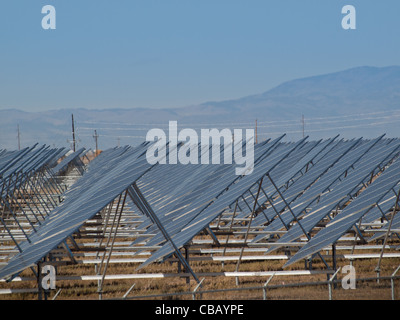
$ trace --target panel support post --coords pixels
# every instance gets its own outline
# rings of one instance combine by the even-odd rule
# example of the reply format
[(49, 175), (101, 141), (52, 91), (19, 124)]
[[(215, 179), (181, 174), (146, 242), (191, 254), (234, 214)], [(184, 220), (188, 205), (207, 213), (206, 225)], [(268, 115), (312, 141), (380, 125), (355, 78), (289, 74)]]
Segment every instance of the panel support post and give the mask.
[[(306, 232), (301, 223), (297, 217), (292, 210), (289, 204), (284, 197), (272, 179), (269, 173), (267, 173), (267, 176), (282, 200), (284, 201), (285, 205), (288, 209), (289, 211), (292, 215), (294, 220), (300, 227), (302, 231), (309, 241), (311, 239), (310, 235)], [(325, 260), (320, 253), (317, 253), (320, 258), (325, 265), (328, 269), (330, 268), (329, 266)]]
[[(227, 236), (225, 245), (223, 251), (222, 256), (225, 256), (226, 251), (228, 244), (230, 236), (231, 233), (233, 228), (234, 220), (235, 219), (238, 206), (238, 200), (236, 200), (233, 215), (232, 213), (232, 217), (229, 228), (229, 232)], [(222, 268), (224, 268), (224, 260), (222, 260)]]
[(247, 243), (249, 233), (251, 226), (252, 221), (254, 217), (256, 208), (257, 206), (257, 201), (259, 197), (261, 189), (262, 183), (264, 178), (263, 176), (259, 182), (259, 185), (256, 197), (255, 196), (254, 203), (253, 210), (252, 210), (250, 218), (244, 240), (244, 243), (241, 249), (240, 254), (236, 267), (236, 272), (238, 272), (241, 261), (246, 243)]
[[(106, 274), (109, 265), (113, 250), (115, 241), (120, 223), (121, 217), (122, 216), (125, 204), (126, 203), (127, 191), (125, 193), (121, 206), (122, 193), (119, 197), (112, 224), (111, 229), (109, 233), (102, 260), (100, 266), (100, 270), (101, 270), (103, 263), (105, 257), (107, 252), (108, 246), (109, 248), (106, 262), (105, 264), (103, 273), (101, 278), (100, 283), (98, 290), (99, 294), (99, 300), (102, 300), (103, 287)], [(111, 245), (110, 243), (111, 240)]]
[[(336, 252), (336, 243), (332, 244), (332, 268), (336, 273), (337, 269), (337, 260), (336, 262), (337, 257)], [(334, 289), (336, 289), (337, 285), (334, 281), (333, 284)], [(335, 279), (336, 278), (332, 279), (335, 280)]]
[(37, 264), (37, 277), (38, 293), (38, 300), (42, 300), (42, 295), (43, 291), (41, 283), (42, 283), (41, 267), (41, 263), (39, 261)]
[(151, 218), (152, 222), (156, 224), (158, 228), (161, 232), (166, 240), (171, 244), (178, 258), (182, 264), (185, 270), (189, 272), (193, 277), (198, 284), (200, 281), (183, 256), (179, 249), (174, 242), (151, 207), (140, 191), (135, 182), (133, 185), (128, 188), (128, 193), (135, 205), (146, 215)]
[(42, 285), (43, 276), (42, 275), (42, 261), (39, 261), (37, 264), (37, 276), (38, 294), (38, 300), (47, 300), (47, 293), (44, 289)]
[(398, 204), (400, 197), (400, 188), (397, 194), (396, 199), (396, 200), (392, 214), (389, 224), (384, 240), (380, 254), (380, 255), (377, 266), (375, 269), (375, 270), (377, 274), (377, 282), (379, 283), (380, 270), (381, 262), (383, 256), (383, 252), (387, 242), (388, 236), (389, 236), (393, 220), (399, 208), (398, 209)]

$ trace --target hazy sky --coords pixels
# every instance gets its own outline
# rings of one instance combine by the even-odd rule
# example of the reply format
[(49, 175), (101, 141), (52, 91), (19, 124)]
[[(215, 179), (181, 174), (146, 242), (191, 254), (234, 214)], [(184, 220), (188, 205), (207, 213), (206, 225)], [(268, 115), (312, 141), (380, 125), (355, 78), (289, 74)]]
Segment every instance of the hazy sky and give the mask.
[[(0, 109), (15, 108), (30, 111), (64, 108), (77, 108), (180, 107), (215, 100), (232, 99), (263, 92), (287, 80), (337, 71), (363, 65), (378, 66), (400, 65), (400, 0), (373, 1), (369, 0), (301, 0), (131, 0), (0, 0)], [(342, 7), (348, 3), (356, 7), (357, 30), (342, 30)], [(44, 16), (41, 12), (43, 5), (53, 5), (56, 10), (56, 30), (43, 30), (41, 23)]]

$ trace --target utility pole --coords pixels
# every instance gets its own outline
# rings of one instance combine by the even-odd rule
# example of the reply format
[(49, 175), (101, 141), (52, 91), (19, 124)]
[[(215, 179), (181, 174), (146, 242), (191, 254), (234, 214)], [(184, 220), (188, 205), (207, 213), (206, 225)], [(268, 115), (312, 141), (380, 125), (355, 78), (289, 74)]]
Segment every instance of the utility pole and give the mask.
[(305, 135), (305, 124), (304, 115), (302, 115), (302, 129), (303, 139)]
[(94, 133), (93, 138), (94, 136), (96, 148), (96, 157), (98, 154), (98, 139), (99, 135), (97, 134), (97, 130), (95, 130)]
[(74, 121), (74, 117), (72, 113), (72, 135), (73, 141), (72, 139), (73, 145), (73, 150), (75, 153), (76, 149), (76, 145), (75, 134)]
[(22, 149), (21, 148), (20, 141), (20, 132), (19, 123), (17, 126), (17, 132), (18, 146), (18, 150)]
[(258, 142), (257, 127), (257, 118), (255, 121), (255, 144), (259, 143)]

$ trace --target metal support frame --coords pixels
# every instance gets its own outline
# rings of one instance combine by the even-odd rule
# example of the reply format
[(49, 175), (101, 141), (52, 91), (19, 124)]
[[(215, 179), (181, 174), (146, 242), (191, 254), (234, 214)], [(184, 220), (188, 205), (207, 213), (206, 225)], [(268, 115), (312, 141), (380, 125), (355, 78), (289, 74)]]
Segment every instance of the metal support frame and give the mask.
[(221, 245), (218, 239), (214, 233), (211, 229), (209, 225), (206, 229), (207, 233), (210, 235), (213, 240), (215, 245), (218, 246), (220, 246)]
[(400, 264), (392, 274), (391, 277), (390, 281), (391, 279), (391, 292), (392, 300), (395, 300), (395, 289), (394, 287), (395, 283), (395, 279), (394, 279), (397, 273), (400, 269)]
[[(35, 218), (37, 223), (41, 226), (41, 222), (37, 215), (35, 213), (33, 209), (32, 209), (28, 200), (25, 196), (24, 194), (27, 194), (24, 189), (24, 185), (25, 183), (22, 177), (21, 179), (21, 183), (19, 188), (17, 188), (18, 195), (22, 198), (24, 203), (29, 209), (32, 214)], [(35, 205), (37, 209), (37, 210), (42, 218), (43, 220), (44, 218), (36, 204)], [(22, 192), (21, 190), (22, 188)]]
[(171, 244), (174, 249), (175, 253), (180, 261), (184, 267), (184, 269), (188, 271), (196, 281), (198, 284), (200, 281), (190, 266), (187, 261), (182, 255), (178, 247), (177, 247), (165, 228), (163, 226), (158, 217), (152, 209), (140, 191), (135, 182), (135, 183), (128, 188), (128, 193), (134, 203), (138, 208), (141, 211), (146, 215), (150, 217), (151, 219), (157, 226), (162, 233), (165, 239)]
[[(22, 207), (19, 201), (15, 197), (14, 195), (16, 194), (18, 189), (17, 187), (19, 175), (19, 172), (16, 177), (15, 183), (13, 191), (8, 194), (8, 196), (11, 200), (10, 209), (12, 206), (14, 209), (18, 206), (20, 211), (24, 216), (32, 228), (34, 232), (36, 232), (36, 228), (35, 227), (27, 215), (25, 211)], [(13, 206), (11, 204), (14, 202), (16, 204)]]
[(377, 266), (375, 269), (375, 270), (377, 274), (377, 281), (379, 282), (380, 271), (381, 263), (382, 258), (384, 249), (386, 245), (390, 232), (390, 231), (394, 217), (396, 214), (399, 208), (398, 207), (398, 203), (400, 199), (400, 188), (397, 194), (396, 199), (396, 200), (392, 214), (387, 231), (385, 235), (384, 241), (382, 247), (380, 254), (380, 255)]
[(338, 272), (339, 272), (341, 268), (339, 268), (339, 270), (338, 268), (334, 274), (333, 274), (331, 278), (329, 278), (329, 275), (328, 273), (327, 276), (329, 280), (328, 281), (329, 298), (329, 300), (332, 300), (332, 287), (336, 285), (335, 280)]
[[(244, 240), (244, 244), (248, 243), (247, 242), (248, 237), (252, 221), (254, 217), (257, 204), (257, 200), (260, 194), (262, 182), (263, 182), (264, 177), (263, 176), (259, 182), (259, 185), (256, 197), (254, 201), (254, 204), (252, 212), (250, 217), (250, 221), (248, 223), (247, 229)], [(244, 249), (244, 245), (241, 249), (238, 261), (237, 260), (236, 271), (237, 273), (239, 270), (240, 263), (243, 255)]]
[[(236, 216), (236, 214), (238, 206), (238, 200), (236, 200), (233, 215), (232, 213), (232, 217), (229, 229), (229, 234), (227, 236), (226, 242), (223, 251), (222, 256), (225, 256), (226, 251), (230, 236), (230, 232), (232, 232), (233, 227), (234, 219)], [(224, 261), (222, 261), (222, 267), (224, 267)]]
[[(98, 270), (99, 275), (103, 266), (104, 260), (107, 253), (107, 247), (110, 245), (110, 249), (108, 251), (107, 259), (105, 264), (103, 273), (101, 279), (98, 283), (98, 287), (99, 299), (103, 298), (102, 297), (104, 280), (108, 268), (112, 253), (121, 218), (124, 208), (127, 196), (127, 191), (124, 191), (125, 194), (121, 205), (122, 194), (118, 198), (117, 206), (115, 212), (112, 224), (111, 229), (108, 236), (107, 241), (101, 262), (100, 266)], [(105, 229), (107, 228), (107, 224), (105, 224)], [(111, 246), (110, 244), (111, 240)], [(112, 236), (112, 241), (111, 239)]]
[[(43, 211), (47, 216), (51, 210), (49, 204), (53, 210), (58, 204), (49, 196), (49, 192), (61, 192), (56, 182), (52, 183), (49, 179), (51, 178), (51, 174), (46, 173), (43, 163), (49, 160), (51, 153), (42, 147), (32, 156), (22, 163), (18, 163), (24, 157), (35, 148), (28, 148), (24, 151), (4, 168), (2, 174), (9, 170), (6, 176), (0, 175), (1, 194), (0, 199), (1, 212), (0, 221), (3, 229), (8, 235), (18, 251), (22, 252), (18, 237), (14, 229), (10, 228), (11, 224), (3, 220), (12, 217), (15, 221), (14, 227), (17, 226), (28, 243), (32, 242), (29, 236), (30, 232), (36, 232), (37, 225), (41, 225), (45, 217), (42, 213)], [(38, 293), (39, 298), (47, 298), (46, 292), (43, 294), (41, 287), (41, 276), (40, 271), (42, 260), (37, 265), (39, 271), (38, 273), (32, 265), (30, 268), (38, 282)], [(13, 274), (7, 281), (11, 281), (19, 274)], [(12, 172), (10, 168), (15, 167)], [(26, 221), (27, 226), (23, 225)], [(29, 225), (29, 230), (26, 229)]]
[[(276, 185), (269, 174), (268, 172), (267, 175), (267, 176), (272, 184), (279, 194), (281, 198), (284, 202), (287, 208), (288, 208), (294, 219), (299, 225), (302, 231), (309, 241), (311, 239), (310, 235), (306, 232), (300, 222), (296, 216), (293, 212), (290, 206), (285, 199), (280, 191), (277, 187)], [(317, 253), (320, 258), (327, 268), (330, 269), (329, 265), (327, 263), (320, 253)]]
[(263, 287), (263, 300), (267, 300), (267, 289), (269, 284), (275, 275), (275, 274), (274, 272), (264, 284)]
[[(184, 265), (184, 271), (186, 274), (187, 279), (190, 279), (190, 273), (193, 271), (189, 268), (182, 262), (181, 257), (182, 255), (183, 261), (186, 261), (189, 267), (189, 253), (188, 246), (183, 246), (184, 252), (180, 249), (176, 248), (175, 244), (172, 239), (169, 235), (167, 231), (163, 227), (160, 221), (140, 191), (135, 183), (133, 186), (125, 190), (125, 196), (121, 210), (119, 212), (120, 201), (121, 203), (121, 197), (123, 197), (123, 193), (120, 193), (118, 203), (116, 207), (113, 224), (109, 233), (107, 228), (109, 219), (112, 212), (115, 207), (113, 205), (117, 198), (111, 203), (107, 209), (108, 213), (104, 215), (107, 222), (104, 225), (103, 235), (108, 234), (107, 244), (104, 246), (107, 248), (111, 241), (111, 249), (106, 256), (106, 250), (104, 251), (103, 258), (101, 263), (100, 270), (101, 271), (104, 265), (104, 271), (100, 278), (99, 277), (99, 282), (102, 286), (105, 279), (109, 279), (106, 276), (107, 267), (108, 267), (112, 253), (114, 242), (117, 236), (117, 230), (119, 226), (122, 213), (123, 213), (123, 209), (127, 195), (129, 195), (140, 210), (145, 214), (151, 218), (151, 219), (157, 226), (163, 234), (168, 243), (169, 243), (173, 246), (175, 250), (175, 254), (179, 260), (179, 264)], [(275, 208), (267, 195), (262, 187), (264, 176), (260, 180), (252, 185), (253, 191), (258, 183), (258, 191), (256, 197), (249, 189), (243, 193), (235, 202), (235, 208), (229, 228), (230, 231), (234, 230), (235, 226), (234, 222), (236, 216), (237, 208), (239, 208), (239, 201), (241, 196), (245, 204), (251, 211), (250, 217), (249, 221), (248, 219), (240, 220), (240, 223), (247, 223), (247, 230), (245, 234), (244, 241), (244, 246), (241, 247), (239, 259), (237, 263), (237, 271), (238, 271), (249, 235), (251, 235), (253, 230), (258, 230), (251, 226), (252, 222), (256, 215), (257, 210), (262, 206), (269, 202), (274, 209), (277, 214), (277, 217), (283, 222), (281, 215)], [(26, 217), (28, 222), (30, 223), (30, 221), (23, 209), (21, 205), (17, 200), (22, 199), (14, 192), (19, 192), (23, 197), (23, 192), (21, 188), (23, 187), (17, 185), (22, 182), (30, 174), (24, 174), (19, 176), (16, 172), (15, 175), (10, 178), (8, 182), (11, 183), (11, 189), (6, 191), (10, 191), (14, 186), (14, 191), (8, 195), (7, 202), (9, 206), (12, 210), (10, 210), (10, 215), (12, 212), (16, 212), (20, 209), (22, 214)], [(52, 186), (46, 184), (45, 180), (47, 178), (44, 172), (39, 172), (36, 176), (34, 172), (31, 176), (33, 178), (29, 181), (31, 182), (35, 188), (38, 187), (40, 191), (45, 191), (44, 196), (49, 201), (48, 194), (45, 193), (50, 190), (54, 190)], [(277, 192), (283, 201), (295, 220), (299, 225), (303, 232), (307, 237), (310, 241), (310, 235), (307, 235), (301, 224), (300, 219), (301, 215), (295, 216), (290, 206), (294, 205), (290, 202), (290, 200), (288, 204), (277, 187), (274, 183), (268, 171), (267, 175), (271, 182), (274, 186)], [(386, 234), (385, 241), (386, 241), (390, 232), (393, 219), (396, 213), (400, 194), (400, 189), (397, 194), (397, 198), (393, 213), (390, 220), (389, 227)], [(216, 235), (214, 234), (209, 225), (202, 231), (208, 232), (216, 245), (220, 245)], [(336, 242), (332, 246), (333, 269), (336, 270)], [(267, 202), (262, 202), (262, 205), (259, 204), (260, 198), (260, 192), (263, 192), (267, 199)], [(194, 273), (193, 277), (197, 280), (198, 284), (193, 292), (196, 292), (203, 282), (204, 278), (199, 282), (196, 278)], [(12, 239), (18, 247), (18, 244), (12, 236), (12, 232), (8, 229), (4, 222), (5, 229), (10, 235)], [(37, 264), (39, 273), (38, 271), (37, 276), (39, 280), (41, 276), (40, 267), (41, 262)], [(251, 199), (255, 200), (254, 201), (254, 205), (252, 210), (247, 201), (251, 204)], [(219, 218), (218, 222), (223, 221), (225, 217), (221, 214)], [(382, 247), (380, 259), (381, 259), (383, 255), (383, 251), (385, 247), (385, 242)], [(272, 275), (265, 285), (265, 289), (267, 286), (269, 281), (272, 279), (273, 275)], [(334, 277), (339, 270), (337, 270), (335, 274), (331, 279), (334, 285)], [(37, 197), (40, 204), (40, 201), (36, 192), (30, 194), (32, 194)], [(22, 217), (22, 215), (17, 216), (19, 217), (25, 224), (25, 221)], [(360, 230), (355, 226), (356, 230), (361, 235)], [(101, 239), (99, 249), (101, 246), (102, 242), (105, 237)], [(228, 244), (230, 234), (228, 234), (228, 238), (226, 242)], [(398, 267), (393, 275), (393, 277), (400, 267)], [(246, 199), (243, 196), (248, 192)], [(36, 216), (31, 208), (30, 209), (35, 217)], [(226, 250), (226, 246), (225, 245), (223, 256)], [(32, 197), (32, 203), (36, 205)], [(68, 252), (68, 246), (65, 240), (65, 244), (67, 247)], [(70, 239), (76, 243), (72, 237)], [(281, 187), (282, 193), (285, 192)], [(44, 203), (53, 204), (50, 202), (46, 202)], [(265, 217), (268, 219), (265, 214), (263, 210), (263, 212)], [(264, 200), (264, 197), (261, 197), (261, 200)], [(289, 228), (284, 224), (287, 230)], [(104, 261), (107, 256), (107, 262)], [(36, 178), (36, 182), (32, 180)], [(312, 261), (310, 259), (310, 267)], [(1, 219), (2, 223), (5, 220)], [(131, 192), (134, 196), (132, 198)], [(137, 201), (135, 203), (134, 197)], [(392, 191), (396, 194), (395, 190)], [(39, 219), (36, 220), (40, 223)], [(270, 192), (271, 195), (274, 192)], [(116, 227), (114, 228), (115, 224), (116, 222)], [(181, 256), (177, 253), (181, 253)], [(129, 291), (132, 289), (134, 284)], [(2, 186), (4, 189), (4, 184)], [(162, 229), (166, 232), (164, 233)], [(15, 178), (14, 183), (13, 179)], [(18, 211), (18, 215), (20, 212)], [(97, 253), (99, 254), (99, 250)], [(360, 222), (361, 225), (361, 219)]]
[[(268, 201), (271, 206), (280, 220), (284, 226), (286, 230), (289, 230), (289, 228), (280, 215), (280, 213), (276, 208), (273, 203), (273, 201), (265, 192), (263, 188), (261, 188), (261, 189), (267, 198)], [(266, 218), (268, 219), (267, 216)]]

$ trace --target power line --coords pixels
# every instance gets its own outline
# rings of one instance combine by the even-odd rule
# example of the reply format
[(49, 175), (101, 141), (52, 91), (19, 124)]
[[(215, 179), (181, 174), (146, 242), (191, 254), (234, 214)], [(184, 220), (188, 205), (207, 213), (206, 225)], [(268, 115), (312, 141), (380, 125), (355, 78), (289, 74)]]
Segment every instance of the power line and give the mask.
[[(372, 123), (360, 124), (356, 125), (352, 125), (337, 127), (326, 127), (319, 129), (308, 129), (307, 132), (315, 132), (332, 131), (342, 129), (348, 129), (366, 127), (375, 127), (384, 125), (394, 123), (400, 122), (400, 119), (396, 120), (390, 121), (384, 121)], [(288, 134), (301, 133), (303, 132), (298, 130), (296, 131), (288, 131), (282, 130), (284, 131), (267, 132), (260, 134), (263, 135), (267, 135), (280, 134), (283, 132)]]
[[(382, 112), (361, 113), (348, 115), (307, 118), (307, 123), (312, 124), (316, 123), (321, 124), (354, 121), (360, 121), (382, 119), (387, 119), (400, 116), (400, 111), (380, 111)], [(128, 130), (136, 131), (149, 130), (146, 128), (153, 126), (164, 127), (168, 127), (168, 123), (131, 123), (91, 121), (83, 121), (79, 123), (96, 124), (98, 129), (98, 125), (104, 125), (99, 129), (105, 130), (117, 130), (121, 131)], [(250, 128), (253, 126), (251, 122), (231, 123), (233, 122), (198, 123), (178, 123), (179, 126), (189, 126), (192, 128), (228, 126), (228, 127), (232, 127), (240, 125), (245, 126), (242, 128)], [(257, 120), (257, 128), (275, 127), (284, 125), (289, 126), (298, 126), (298, 120), (287, 120), (261, 121)], [(93, 127), (78, 127), (82, 130), (93, 130)], [(112, 128), (107, 128), (106, 125), (115, 126)], [(377, 118), (376, 115), (382, 115)], [(115, 125), (119, 125), (116, 129)], [(126, 128), (127, 126), (132, 128)]]
[[(389, 123), (392, 123), (393, 118), (399, 118), (400, 114), (398, 115), (387, 116), (379, 117), (371, 117), (365, 118), (353, 116), (353, 119), (339, 120), (331, 120), (325, 121), (313, 122), (308, 118), (307, 122), (309, 126), (325, 125), (330, 124), (336, 123), (355, 122), (360, 122), (370, 120), (386, 120), (384, 119), (390, 120)], [(104, 131), (132, 131), (145, 132), (149, 130), (150, 126), (142, 128), (105, 128), (107, 127), (100, 128)], [(276, 127), (283, 128), (297, 127), (299, 125), (295, 123), (284, 125), (283, 124), (265, 125), (259, 125), (260, 122), (257, 119), (257, 131), (261, 128), (272, 128)], [(88, 130), (93, 130), (93, 128), (79, 127), (79, 130), (85, 131)], [(302, 131), (305, 131), (305, 118), (301, 120), (302, 123)], [(234, 127), (237, 129), (245, 129), (251, 127), (250, 126), (246, 127), (238, 128), (240, 127)], [(211, 124), (208, 124), (209, 128), (216, 127)], [(193, 128), (197, 127), (199, 129), (202, 127), (195, 126), (191, 127)], [(86, 134), (82, 134), (82, 136), (89, 136)], [(166, 124), (165, 129), (168, 129), (168, 126)]]
[[(307, 118), (307, 122), (308, 126), (307, 133), (313, 133), (365, 127), (374, 127), (400, 122), (400, 111), (380, 111), (376, 112), (364, 113), (358, 114)], [(260, 121), (256, 118), (256, 134), (262, 136), (274, 135), (283, 133), (292, 134), (301, 134), (305, 137), (305, 118), (303, 114), (301, 120), (302, 126), (301, 130), (294, 128), (298, 126), (298, 120)], [(148, 124), (144, 123), (138, 124), (134, 124), (107, 122), (81, 121), (83, 123), (100, 124), (104, 126), (100, 129), (104, 131), (103, 135), (107, 138), (113, 138), (118, 140), (122, 138), (139, 139), (146, 139), (146, 134), (136, 134), (130, 135), (112, 134), (118, 131), (128, 131), (147, 132), (153, 124)], [(270, 129), (279, 127), (279, 131), (276, 130), (264, 132), (260, 132), (259, 128), (268, 128)], [(211, 128), (215, 128), (219, 125), (216, 123), (209, 123), (205, 126)], [(92, 130), (94, 128), (87, 127), (78, 127), (81, 131)], [(337, 123), (343, 124), (347, 122), (352, 122), (348, 125), (336, 126), (329, 125)], [(195, 127), (202, 128), (198, 122), (194, 126), (186, 124), (195, 129)], [(168, 130), (168, 123), (164, 123), (161, 127)], [(81, 136), (87, 137), (92, 136), (91, 134), (81, 134)], [(233, 123), (224, 123), (224, 125), (230, 125), (227, 127), (232, 127)], [(115, 126), (111, 128), (105, 127), (109, 124)], [(253, 124), (243, 128), (250, 128), (255, 125)], [(185, 124), (177, 123), (182, 128)], [(359, 123), (364, 121), (369, 121), (368, 123)], [(98, 127), (95, 131), (95, 136), (97, 133)], [(269, 124), (271, 125), (259, 125), (261, 124)], [(372, 123), (369, 120), (374, 120)], [(117, 125), (122, 127), (115, 127)], [(131, 126), (126, 128), (125, 126)]]

